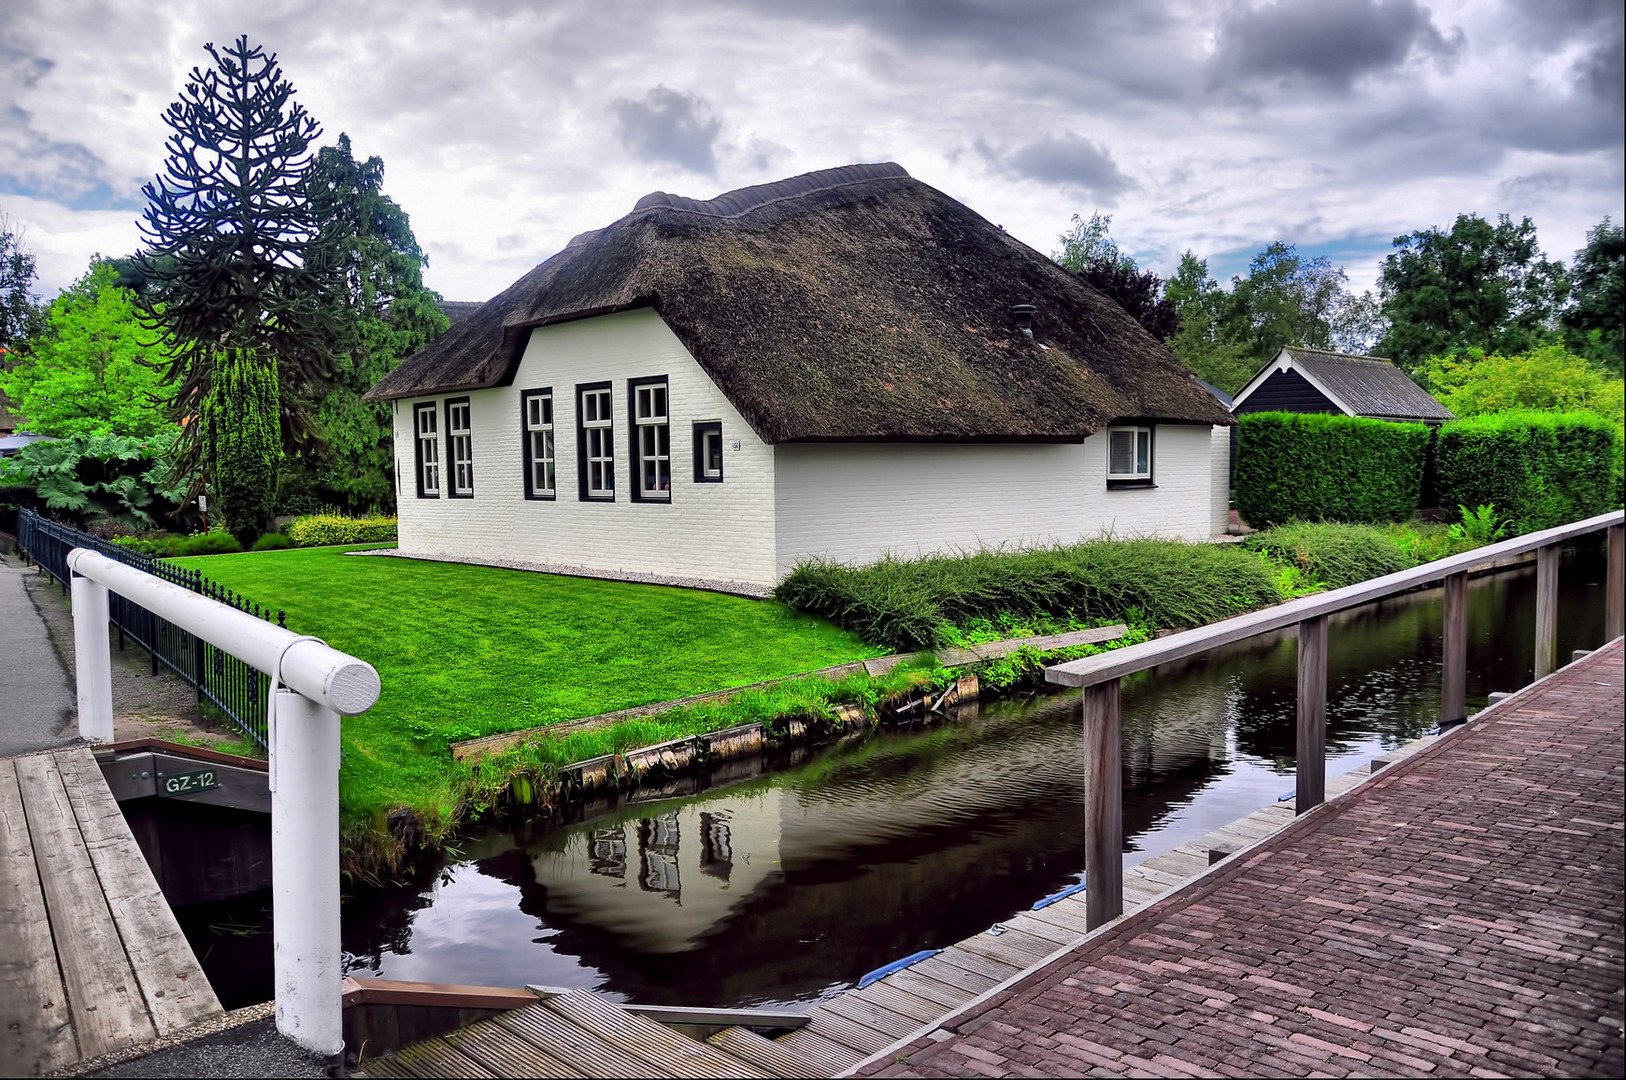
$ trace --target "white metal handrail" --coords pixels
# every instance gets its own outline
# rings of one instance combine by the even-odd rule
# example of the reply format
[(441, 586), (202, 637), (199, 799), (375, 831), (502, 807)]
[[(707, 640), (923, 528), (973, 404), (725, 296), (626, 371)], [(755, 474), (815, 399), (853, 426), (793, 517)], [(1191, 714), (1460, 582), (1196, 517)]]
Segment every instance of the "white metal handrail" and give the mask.
[(110, 591), (121, 595), (267, 675), (272, 843), (274, 980), (278, 1029), (308, 1049), (331, 1058), (343, 1052), (339, 868), (339, 812), (340, 716), (363, 713), (376, 702), (382, 689), (377, 671), (368, 663), (312, 637), (300, 635), (87, 549), (74, 548), (65, 560), (71, 572), (80, 734), (91, 742), (109, 742), (114, 738), (108, 624)]

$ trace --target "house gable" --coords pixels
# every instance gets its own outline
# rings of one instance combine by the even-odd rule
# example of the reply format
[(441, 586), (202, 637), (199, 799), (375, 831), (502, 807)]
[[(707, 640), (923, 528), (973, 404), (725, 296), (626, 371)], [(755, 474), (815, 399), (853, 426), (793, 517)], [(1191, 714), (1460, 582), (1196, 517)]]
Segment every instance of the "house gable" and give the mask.
[(1237, 415), (1268, 411), (1284, 411), (1306, 413), (1345, 413), (1339, 405), (1296, 370), (1285, 368), (1270, 373), (1245, 399), (1233, 406)]

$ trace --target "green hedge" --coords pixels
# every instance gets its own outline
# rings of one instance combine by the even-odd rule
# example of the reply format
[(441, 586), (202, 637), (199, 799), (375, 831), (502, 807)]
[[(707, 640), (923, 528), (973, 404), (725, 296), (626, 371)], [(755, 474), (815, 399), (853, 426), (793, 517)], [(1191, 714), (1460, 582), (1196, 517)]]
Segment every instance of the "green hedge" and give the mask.
[(1241, 415), (1235, 483), (1238, 514), (1254, 528), (1266, 528), (1295, 520), (1381, 523), (1407, 520), (1418, 507), (1431, 434), (1426, 424), (1396, 423), (1338, 415), (1266, 412)]
[(947, 645), (954, 629), (983, 618), (1047, 616), (1091, 622), (1125, 620), (1166, 629), (1201, 625), (1281, 600), (1272, 567), (1263, 559), (1236, 546), (1144, 539), (1125, 541), (1101, 540), (1037, 550), (985, 551), (963, 556), (935, 556), (911, 560), (890, 558), (859, 568), (817, 560), (799, 565), (776, 589), (775, 597), (793, 608), (825, 617), (876, 645), (902, 651)]
[(1587, 518), (1611, 510), (1612, 470), (1616, 436), (1610, 424), (1593, 413), (1508, 411), (1451, 422), (1441, 427), (1437, 456), (1439, 502), (1442, 507), (1494, 505), (1519, 534)]
[(286, 534), (295, 547), (304, 547), (362, 543), (391, 543), (397, 541), (397, 518), (393, 515), (384, 516), (348, 517), (336, 513), (324, 512), (300, 517), (289, 526)]
[(1314, 523), (1298, 522), (1265, 530), (1249, 536), (1243, 543), (1249, 549), (1263, 552), (1279, 563), (1297, 567), (1310, 582), (1330, 588), (1337, 588), (1408, 569), (1417, 562), (1401, 548), (1389, 531), (1379, 527), (1328, 522)]

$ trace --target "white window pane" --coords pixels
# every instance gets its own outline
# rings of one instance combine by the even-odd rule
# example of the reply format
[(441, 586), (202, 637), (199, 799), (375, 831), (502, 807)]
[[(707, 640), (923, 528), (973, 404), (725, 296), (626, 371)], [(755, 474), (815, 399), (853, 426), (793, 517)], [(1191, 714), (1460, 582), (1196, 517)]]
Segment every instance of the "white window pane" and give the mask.
[(1136, 473), (1140, 475), (1148, 475), (1150, 471), (1150, 443), (1151, 439), (1150, 432), (1142, 431), (1137, 433)]
[(1126, 475), (1133, 472), (1135, 437), (1132, 431), (1110, 431), (1109, 436), (1109, 475)]

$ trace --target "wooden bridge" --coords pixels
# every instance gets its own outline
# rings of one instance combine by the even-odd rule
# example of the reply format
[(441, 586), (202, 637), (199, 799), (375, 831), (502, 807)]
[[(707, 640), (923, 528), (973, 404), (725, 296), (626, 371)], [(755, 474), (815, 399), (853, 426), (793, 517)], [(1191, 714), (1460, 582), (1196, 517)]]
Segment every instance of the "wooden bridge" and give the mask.
[(29, 1075), (60, 1070), (77, 1062), (157, 1040), (222, 1012), (221, 1006), (164, 897), (89, 747), (80, 746), (0, 760), (0, 1041), (0, 1058), (7, 1073)]

